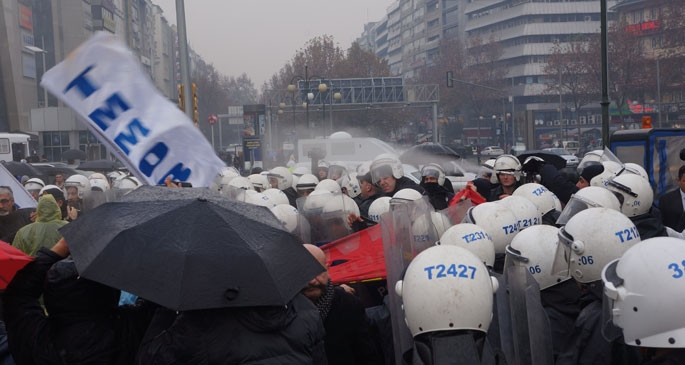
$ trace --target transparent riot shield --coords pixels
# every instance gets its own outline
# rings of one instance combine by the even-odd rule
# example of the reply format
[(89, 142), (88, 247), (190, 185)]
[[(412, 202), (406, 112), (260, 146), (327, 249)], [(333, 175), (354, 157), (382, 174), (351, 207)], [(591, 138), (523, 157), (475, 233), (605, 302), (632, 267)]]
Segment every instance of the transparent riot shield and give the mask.
[(404, 271), (414, 257), (427, 248), (433, 246), (439, 239), (435, 228), (432, 223), (431, 214), (433, 209), (429, 202), (426, 196), (416, 201), (391, 202), (390, 212), (381, 215), (381, 224), (383, 236), (383, 245), (385, 258), (393, 337), (395, 360), (399, 365), (403, 354), (413, 347), (413, 339), (405, 322), (401, 298), (395, 293), (394, 286), (402, 278)]
[(511, 321), (511, 325), (514, 354), (514, 358), (508, 363), (540, 365), (554, 363), (551, 330), (547, 316), (541, 304), (539, 286), (526, 267), (518, 266), (505, 266), (504, 278), (509, 292), (509, 314)]
[(84, 193), (83, 198), (81, 203), (83, 212), (87, 212), (94, 209), (100, 205), (109, 202), (115, 201), (117, 198), (116, 193), (111, 189), (106, 191), (102, 191), (92, 190)]

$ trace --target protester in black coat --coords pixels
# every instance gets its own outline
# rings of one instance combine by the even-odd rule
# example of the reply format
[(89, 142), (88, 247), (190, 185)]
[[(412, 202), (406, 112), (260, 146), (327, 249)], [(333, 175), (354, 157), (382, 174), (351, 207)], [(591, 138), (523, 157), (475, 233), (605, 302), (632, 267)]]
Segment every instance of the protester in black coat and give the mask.
[[(342, 288), (333, 285), (326, 271), (310, 281), (302, 293), (312, 301), (317, 307), (326, 331), (325, 342), (326, 355), (329, 364), (351, 365), (358, 364), (383, 364), (382, 358), (371, 336), (370, 323), (361, 301), (353, 295), (348, 293)], [(322, 265), (326, 267), (326, 256), (321, 249), (313, 245), (305, 244), (307, 249)]]
[(661, 212), (662, 221), (664, 225), (673, 229), (678, 232), (685, 230), (685, 214), (683, 206), (684, 206), (685, 192), (685, 164), (679, 168), (677, 181), (679, 186), (678, 188), (663, 194), (659, 199), (659, 203), (658, 205)]
[(148, 332), (140, 346), (136, 363), (145, 365), (162, 364), (327, 364), (323, 344), (324, 330), (318, 312), (312, 303), (302, 295), (297, 294), (286, 307), (261, 307), (227, 308), (185, 311), (172, 318), (171, 325), (167, 328), (158, 325), (158, 315), (164, 316), (161, 321), (169, 323), (169, 316), (175, 313), (167, 311), (158, 311), (152, 325), (162, 332), (154, 333)]
[[(41, 247), (34, 260), (17, 273), (3, 295), (4, 310), (10, 350), (17, 364), (131, 364), (156, 304), (148, 303), (138, 306), (117, 307), (120, 291), (79, 277), (72, 260), (59, 261), (69, 252), (62, 240), (50, 250)], [(40, 294), (44, 295), (45, 306), (50, 316), (46, 316), (39, 301)]]

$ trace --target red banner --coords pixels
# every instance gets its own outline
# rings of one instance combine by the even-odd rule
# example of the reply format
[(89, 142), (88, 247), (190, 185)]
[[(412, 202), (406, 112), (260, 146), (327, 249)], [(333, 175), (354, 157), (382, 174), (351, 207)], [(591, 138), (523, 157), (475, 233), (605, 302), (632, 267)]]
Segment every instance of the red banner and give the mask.
[(374, 226), (339, 239), (323, 246), (321, 248), (326, 254), (331, 280), (335, 283), (346, 283), (380, 278), (385, 279), (386, 275), (381, 226), (378, 224)]

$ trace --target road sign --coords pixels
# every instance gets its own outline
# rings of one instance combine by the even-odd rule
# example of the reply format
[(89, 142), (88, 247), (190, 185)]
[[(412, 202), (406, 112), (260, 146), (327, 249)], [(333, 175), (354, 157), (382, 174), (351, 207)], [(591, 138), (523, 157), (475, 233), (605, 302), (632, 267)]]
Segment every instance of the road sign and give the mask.
[(213, 125), (217, 123), (218, 119), (216, 115), (212, 114), (208, 117), (207, 122), (211, 125)]

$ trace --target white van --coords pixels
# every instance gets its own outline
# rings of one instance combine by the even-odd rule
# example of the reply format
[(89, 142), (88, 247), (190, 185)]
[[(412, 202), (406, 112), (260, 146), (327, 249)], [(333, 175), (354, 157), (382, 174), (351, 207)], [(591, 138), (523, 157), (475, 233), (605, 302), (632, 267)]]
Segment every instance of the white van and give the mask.
[(355, 138), (344, 132), (333, 133), (328, 139), (302, 139), (298, 140), (297, 163), (305, 163), (310, 161), (311, 152), (318, 152), (323, 154), (322, 158), (330, 163), (336, 162), (344, 164), (348, 169), (353, 169), (362, 162), (372, 160), (379, 155), (385, 153), (397, 154), (393, 147), (379, 139), (364, 137)]
[(17, 162), (30, 156), (29, 147), (29, 142), (30, 136), (26, 134), (16, 133), (0, 133), (0, 161), (17, 161)]

